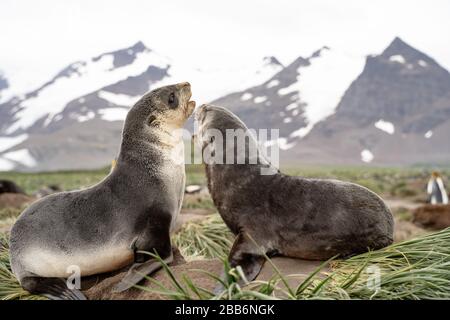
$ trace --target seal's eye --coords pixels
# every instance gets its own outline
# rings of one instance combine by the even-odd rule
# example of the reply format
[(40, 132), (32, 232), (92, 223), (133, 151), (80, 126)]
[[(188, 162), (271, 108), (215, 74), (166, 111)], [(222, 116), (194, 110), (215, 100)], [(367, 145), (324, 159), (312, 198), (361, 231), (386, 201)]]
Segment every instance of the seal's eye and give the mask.
[(178, 107), (178, 99), (176, 95), (175, 96), (175, 92), (171, 92), (169, 95), (169, 97), (167, 99), (167, 103), (170, 109), (174, 109)]
[(172, 105), (174, 104), (175, 100), (175, 94), (172, 92), (169, 96), (169, 104)]

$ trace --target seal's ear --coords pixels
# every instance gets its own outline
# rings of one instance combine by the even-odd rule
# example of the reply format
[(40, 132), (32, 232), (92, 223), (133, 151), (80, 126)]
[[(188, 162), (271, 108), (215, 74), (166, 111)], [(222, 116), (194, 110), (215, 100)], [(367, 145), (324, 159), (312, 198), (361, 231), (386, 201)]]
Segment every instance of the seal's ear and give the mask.
[(151, 126), (152, 125), (155, 123), (156, 117), (155, 115), (150, 115), (147, 121), (147, 124)]

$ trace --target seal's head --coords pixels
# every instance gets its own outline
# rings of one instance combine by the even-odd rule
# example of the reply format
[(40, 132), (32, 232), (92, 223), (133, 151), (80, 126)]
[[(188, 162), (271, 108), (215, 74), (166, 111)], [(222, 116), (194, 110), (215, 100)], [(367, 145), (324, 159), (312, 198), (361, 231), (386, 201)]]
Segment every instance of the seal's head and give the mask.
[(197, 124), (195, 138), (197, 145), (201, 148), (203, 160), (208, 172), (210, 165), (218, 164), (223, 169), (220, 165), (225, 164), (246, 164), (250, 165), (254, 168), (261, 169), (261, 174), (267, 175), (277, 173), (279, 169), (275, 168), (261, 150), (254, 130), (249, 130), (242, 120), (237, 116), (226, 108), (218, 106), (204, 104), (197, 109), (195, 113), (195, 119)]
[(192, 94), (190, 84), (187, 82), (161, 87), (151, 91), (143, 96), (132, 108), (129, 112), (126, 119), (124, 132), (130, 130), (135, 132), (141, 129), (146, 130), (152, 128), (161, 128), (167, 131), (174, 130), (182, 127), (187, 119), (192, 113), (195, 107), (195, 102), (190, 100)]
[(224, 138), (226, 135), (226, 130), (236, 130), (240, 129), (244, 131), (248, 130), (245, 124), (233, 113), (225, 108), (218, 106), (204, 104), (196, 110), (194, 117), (198, 125), (198, 131), (196, 135), (197, 143), (203, 148), (209, 143), (211, 143), (211, 135), (214, 135), (220, 131), (220, 132)]

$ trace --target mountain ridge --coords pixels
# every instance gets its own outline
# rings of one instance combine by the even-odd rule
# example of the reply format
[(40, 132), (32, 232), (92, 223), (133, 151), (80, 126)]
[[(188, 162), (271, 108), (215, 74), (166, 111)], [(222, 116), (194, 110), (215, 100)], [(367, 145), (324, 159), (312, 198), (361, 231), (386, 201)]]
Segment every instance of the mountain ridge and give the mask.
[[(120, 140), (123, 121), (130, 107), (145, 93), (157, 87), (186, 80), (186, 75), (190, 75), (197, 80), (205, 76), (214, 79), (216, 75), (203, 74), (199, 71), (180, 66), (146, 46), (140, 41), (127, 48), (106, 52), (89, 59), (76, 61), (63, 68), (46, 82), (22, 95), (18, 95), (0, 103), (0, 170), (22, 170), (31, 171), (82, 168), (93, 168), (105, 165), (115, 157)], [(248, 72), (247, 82), (256, 82), (276, 72), (283, 67), (276, 57), (268, 56), (263, 59), (261, 64), (253, 71), (244, 69), (243, 73)], [(206, 84), (213, 82), (202, 80)]]
[[(450, 152), (446, 138), (450, 133), (450, 73), (430, 57), (397, 37), (380, 54), (363, 56), (354, 54), (348, 50), (324, 46), (305, 57), (300, 56), (284, 66), (275, 56), (266, 55), (255, 69), (247, 68), (227, 74), (199, 70), (193, 66), (181, 66), (138, 42), (127, 48), (106, 52), (84, 61), (77, 61), (65, 67), (48, 81), (22, 96), (16, 96), (0, 104), (0, 170), (25, 170), (29, 171), (94, 168), (108, 164), (117, 154), (123, 121), (129, 108), (146, 92), (156, 87), (189, 79), (201, 97), (209, 90), (224, 93), (211, 102), (228, 108), (242, 118), (250, 128), (259, 129), (280, 128), (280, 137), (274, 142), (280, 146), (282, 163), (369, 164), (381, 165), (425, 163), (441, 163), (450, 160)], [(220, 77), (226, 85), (218, 90), (213, 86)]]

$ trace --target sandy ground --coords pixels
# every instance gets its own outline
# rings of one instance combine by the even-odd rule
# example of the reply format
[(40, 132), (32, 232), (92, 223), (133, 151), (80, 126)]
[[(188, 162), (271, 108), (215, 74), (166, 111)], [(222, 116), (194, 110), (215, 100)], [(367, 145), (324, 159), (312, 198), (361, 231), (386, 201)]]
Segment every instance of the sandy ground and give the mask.
[(1, 194), (0, 195), (0, 209), (5, 208), (21, 208), (31, 203), (37, 199), (35, 197), (22, 194), (14, 193), (3, 193)]
[[(106, 299), (117, 300), (145, 300), (154, 299), (161, 300), (170, 299), (170, 297), (150, 290), (159, 290), (158, 286), (148, 280), (141, 284), (148, 289), (144, 290), (133, 288), (121, 293), (114, 293), (112, 289), (122, 278), (127, 271), (123, 271), (103, 278), (97, 277), (92, 287), (92, 279), (89, 279), (91, 287), (83, 292), (89, 299), (100, 300)], [(183, 276), (187, 276), (195, 285), (209, 291), (213, 291), (218, 283), (199, 269), (219, 276), (222, 272), (223, 264), (219, 259), (199, 260), (184, 262), (180, 254), (175, 252), (176, 260), (170, 267), (176, 279), (182, 283)], [(320, 261), (310, 261), (280, 257), (276, 257), (271, 260), (284, 275), (293, 275), (287, 278), (289, 285), (293, 288), (297, 287), (309, 274), (317, 269), (321, 263)], [(159, 270), (150, 276), (161, 284), (166, 288), (173, 290), (174, 284), (163, 270)], [(261, 280), (268, 281), (277, 273), (270, 263), (266, 263), (258, 276), (256, 280)], [(329, 268), (325, 267), (322, 272), (330, 272)]]

